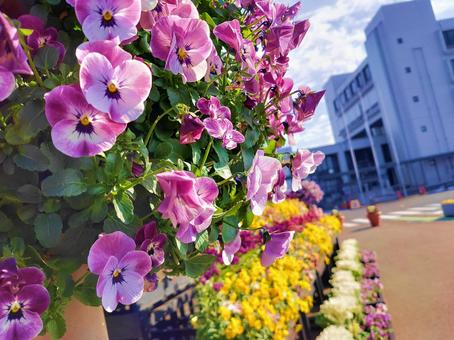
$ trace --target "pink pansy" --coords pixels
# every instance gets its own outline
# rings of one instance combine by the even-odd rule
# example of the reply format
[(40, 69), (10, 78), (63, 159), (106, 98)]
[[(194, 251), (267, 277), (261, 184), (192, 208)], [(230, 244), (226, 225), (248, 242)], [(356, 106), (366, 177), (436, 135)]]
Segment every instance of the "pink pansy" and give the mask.
[(156, 0), (156, 6), (151, 10), (146, 10), (142, 6), (142, 12), (140, 21), (140, 25), (143, 29), (147, 30), (151, 30), (156, 24), (159, 19), (170, 15), (174, 15), (178, 16), (182, 18), (192, 18), (199, 19), (199, 15), (198, 11), (196, 7), (191, 0), (178, 0), (174, 1), (170, 0)]
[(74, 7), (75, 5), (75, 0), (66, 0), (66, 1), (70, 6)]
[(280, 173), (282, 166), (278, 159), (266, 156), (262, 150), (258, 150), (253, 161), (253, 165), (249, 171), (247, 178), (247, 199), (251, 201), (251, 208), (253, 213), (258, 216), (262, 214), (268, 199), (268, 195), (272, 192), (279, 180)]
[(297, 191), (302, 188), (301, 181), (311, 174), (315, 172), (317, 168), (323, 161), (325, 157), (324, 153), (319, 151), (314, 153), (308, 150), (302, 149), (297, 151), (297, 153), (293, 159), (292, 164), (292, 190)]
[(195, 241), (197, 234), (208, 228), (211, 223), (212, 216), (215, 210), (214, 202), (218, 195), (218, 189), (214, 180), (207, 177), (196, 178), (193, 173), (185, 171), (171, 171), (156, 175), (158, 182), (164, 194), (164, 198), (158, 209), (163, 218), (170, 219), (174, 227), (179, 227), (177, 234), (177, 238), (184, 243), (189, 243)]
[(150, 256), (144, 251), (135, 251), (136, 245), (133, 239), (122, 232), (118, 231), (110, 234), (101, 235), (95, 242), (90, 249), (87, 262), (90, 272), (99, 276), (96, 289), (97, 296), (101, 298), (104, 309), (108, 312), (114, 311), (119, 303), (127, 305), (137, 302), (142, 296), (144, 289), (144, 278), (152, 269)]
[(104, 55), (96, 52), (91, 52), (83, 59), (80, 70), (80, 82), (82, 90), (88, 102), (100, 111), (109, 113), (112, 120), (122, 123), (128, 123), (138, 118), (142, 113), (144, 109), (144, 102), (147, 98), (151, 89), (152, 78), (150, 69), (143, 63), (137, 60), (126, 60), (116, 66), (111, 63)]
[(224, 248), (222, 252), (222, 256), (223, 262), (225, 265), (229, 265), (232, 263), (235, 253), (237, 253), (241, 247), (241, 240), (240, 231), (238, 231), (235, 238), (230, 242), (224, 244)]
[(207, 60), (208, 66), (207, 68), (207, 72), (205, 76), (205, 81), (209, 81), (211, 77), (211, 75), (218, 75), (222, 73), (223, 65), (222, 61), (217, 52), (216, 48), (213, 45), (212, 51), (210, 55)]
[(214, 28), (213, 32), (215, 36), (237, 52), (239, 52), (243, 44), (244, 39), (242, 35), (239, 21), (237, 19), (230, 21), (226, 21), (218, 25)]
[(15, 79), (14, 74), (19, 73), (29, 75), (33, 74), (27, 62), (27, 58), (20, 44), (16, 27), (12, 26), (4, 14), (0, 11), (0, 102), (8, 98), (15, 88)]
[(278, 180), (275, 185), (273, 189), (272, 198), (273, 203), (278, 203), (284, 201), (286, 197), (287, 185), (285, 172), (283, 168), (281, 168), (278, 175)]
[(209, 100), (205, 98), (200, 98), (196, 104), (201, 113), (207, 115), (212, 118), (216, 119), (220, 118), (224, 118), (231, 119), (231, 113), (229, 107), (223, 106), (218, 98), (212, 95)]
[(303, 87), (300, 89), (300, 93), (294, 104), (296, 114), (299, 121), (306, 121), (312, 117), (320, 101), (325, 93), (325, 91), (314, 92), (308, 87)]
[(277, 232), (268, 234), (270, 238), (265, 244), (265, 249), (262, 254), (261, 258), (261, 262), (263, 266), (269, 266), (273, 264), (276, 260), (283, 257), (287, 252), (289, 248), (290, 244), (295, 232), (293, 231), (286, 231), (284, 232)]
[(62, 62), (65, 55), (66, 50), (63, 44), (57, 40), (58, 38), (58, 31), (53, 27), (45, 28), (44, 22), (39, 18), (35, 16), (31, 15), (23, 15), (18, 18), (18, 20), (21, 24), (21, 28), (29, 29), (34, 31), (27, 38), (27, 44), (31, 49), (33, 55), (41, 48), (48, 46), (57, 50), (59, 54), (59, 58), (58, 63)]
[(93, 156), (102, 152), (110, 149), (115, 143), (117, 136), (125, 130), (127, 125), (113, 122), (106, 113), (97, 110), (87, 102), (81, 90), (78, 85), (63, 85), (55, 88), (45, 95), (45, 114), (52, 128), (51, 134), (53, 142), (56, 148), (65, 154), (74, 157), (78, 157)]
[(121, 42), (131, 38), (137, 34), (136, 26), (139, 21), (141, 13), (141, 0), (75, 0), (75, 8), (77, 17), (82, 26), (82, 30), (89, 40), (104, 40), (118, 37)]
[(210, 35), (208, 24), (203, 20), (190, 18), (182, 18), (175, 15), (171, 15), (160, 19), (158, 24), (153, 27), (151, 42), (152, 54), (156, 57), (166, 62), (165, 68), (176, 74), (181, 74), (184, 82), (194, 82), (203, 78), (207, 72), (208, 66), (207, 59), (210, 55), (213, 47)]
[(77, 47), (76, 52), (76, 56), (80, 65), (82, 63), (84, 58), (90, 53), (95, 52), (99, 53), (105, 56), (109, 61), (114, 68), (120, 65), (124, 62), (133, 58), (129, 53), (122, 49), (119, 45), (120, 42), (118, 38), (115, 38), (111, 40), (107, 40), (88, 42), (83, 43)]
[(200, 139), (203, 132), (205, 128), (203, 123), (198, 117), (194, 117), (188, 114), (183, 117), (183, 121), (180, 129), (180, 133), (179, 140), (180, 144), (191, 144), (195, 142)]

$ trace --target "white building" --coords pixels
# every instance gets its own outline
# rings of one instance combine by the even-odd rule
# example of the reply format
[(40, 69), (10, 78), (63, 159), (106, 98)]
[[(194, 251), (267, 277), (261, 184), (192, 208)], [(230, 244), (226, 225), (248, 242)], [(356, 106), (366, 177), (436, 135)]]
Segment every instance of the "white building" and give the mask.
[(415, 0), (382, 6), (365, 29), (367, 57), (353, 73), (332, 76), (326, 85), (326, 100), (336, 142), (335, 145), (319, 148), (327, 154), (327, 160), (317, 173), (315, 177), (327, 194), (328, 205), (344, 200), (356, 198), (369, 202), (383, 196), (392, 195), (399, 191), (403, 194), (416, 192), (422, 186), (429, 188), (447, 187), (454, 184), (454, 19), (436, 21), (430, 0)]

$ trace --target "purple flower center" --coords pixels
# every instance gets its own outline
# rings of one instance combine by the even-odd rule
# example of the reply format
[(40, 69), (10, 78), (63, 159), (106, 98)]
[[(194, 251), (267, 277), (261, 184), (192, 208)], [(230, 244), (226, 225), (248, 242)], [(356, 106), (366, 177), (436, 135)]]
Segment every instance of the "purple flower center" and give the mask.
[(104, 10), (101, 14), (102, 14), (101, 25), (101, 27), (105, 27), (103, 28), (115, 26), (116, 23), (112, 11), (108, 10)]
[(92, 123), (92, 119), (88, 114), (84, 114), (79, 117), (79, 121), (76, 126), (76, 128), (75, 130), (80, 134), (90, 134), (94, 132), (94, 128)]
[(108, 98), (118, 100), (121, 98), (120, 93), (117, 87), (113, 82), (109, 82), (108, 84), (107, 82), (106, 92), (105, 94)]
[(178, 59), (181, 64), (185, 63), (187, 65), (191, 65), (191, 61), (189, 56), (187, 52), (190, 48), (188, 47), (183, 48), (179, 47), (181, 48), (177, 48), (176, 52)]
[(9, 311), (8, 316), (8, 321), (17, 320), (23, 318), (22, 305), (20, 302), (16, 301), (15, 301), (8, 307)]
[(125, 281), (123, 277), (122, 272), (124, 268), (123, 269), (117, 268), (112, 273), (112, 283), (114, 284), (126, 282)]

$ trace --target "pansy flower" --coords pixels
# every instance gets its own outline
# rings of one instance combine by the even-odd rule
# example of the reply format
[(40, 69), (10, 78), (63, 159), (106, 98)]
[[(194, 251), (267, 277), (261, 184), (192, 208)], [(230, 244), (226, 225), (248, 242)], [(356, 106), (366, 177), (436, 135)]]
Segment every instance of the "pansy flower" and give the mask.
[(90, 52), (83, 58), (80, 70), (80, 82), (81, 88), (88, 102), (100, 111), (109, 113), (112, 120), (119, 123), (128, 123), (136, 119), (143, 113), (144, 107), (144, 102), (147, 98), (151, 89), (152, 80), (151, 71), (144, 63), (137, 60), (124, 60), (118, 65), (113, 64), (107, 57), (97, 52)]
[(300, 149), (295, 156), (292, 161), (292, 191), (299, 191), (302, 187), (302, 180), (311, 174), (315, 172), (317, 168), (323, 161), (325, 157), (324, 153), (320, 152), (320, 151), (313, 153), (311, 151), (304, 149)]
[(118, 123), (111, 120), (107, 114), (96, 109), (87, 102), (81, 90), (78, 85), (64, 85), (55, 88), (45, 95), (45, 114), (52, 128), (51, 135), (53, 143), (58, 150), (67, 155), (73, 157), (78, 157), (93, 156), (102, 152), (110, 149), (115, 143), (117, 136), (125, 130), (126, 124)]
[(88, 265), (90, 272), (99, 275), (96, 289), (98, 297), (101, 297), (103, 307), (108, 312), (114, 311), (119, 303), (127, 305), (137, 302), (141, 298), (144, 288), (144, 278), (152, 269), (150, 256), (145, 251), (135, 251), (136, 245), (133, 239), (121, 232), (117, 231), (110, 234), (101, 235), (95, 242), (90, 249), (88, 257)]
[(12, 26), (4, 14), (0, 11), (0, 102), (9, 97), (15, 88), (15, 79), (14, 74), (17, 73), (29, 75), (33, 74), (27, 62), (27, 58), (20, 44), (16, 27)]
[(282, 168), (280, 161), (274, 158), (265, 156), (263, 150), (258, 150), (253, 161), (253, 164), (247, 176), (247, 194), (246, 198), (251, 201), (251, 206), (252, 212), (259, 217), (264, 211), (269, 194), (276, 188), (276, 185), (279, 181)]
[(135, 237), (136, 243), (140, 250), (144, 251), (149, 254), (152, 264), (153, 268), (157, 267), (163, 264), (165, 259), (164, 247), (168, 237), (164, 234), (158, 232), (157, 227), (156, 221), (151, 221), (143, 226), (137, 233)]
[(227, 243), (224, 244), (224, 248), (222, 252), (222, 258), (223, 262), (225, 265), (229, 265), (232, 263), (235, 253), (236, 253), (240, 250), (241, 246), (241, 240), (240, 231), (238, 231), (235, 237), (231, 242)]
[(193, 173), (185, 171), (172, 171), (157, 174), (157, 180), (164, 194), (164, 198), (158, 208), (163, 218), (170, 219), (174, 227), (178, 226), (177, 237), (181, 242), (188, 243), (195, 241), (197, 235), (205, 230), (210, 226), (213, 214), (215, 210), (214, 203), (219, 193), (216, 183), (213, 179), (206, 177), (196, 178)]
[(0, 289), (8, 289), (11, 293), (15, 294), (26, 285), (35, 284), (44, 284), (45, 276), (43, 272), (39, 269), (35, 267), (30, 267), (18, 268), (16, 262), (15, 258), (8, 258), (0, 262)]
[(36, 54), (39, 49), (48, 46), (57, 50), (59, 55), (58, 63), (62, 62), (65, 55), (66, 50), (63, 44), (57, 40), (58, 38), (58, 31), (53, 27), (45, 28), (44, 22), (39, 18), (35, 16), (31, 15), (23, 15), (18, 18), (22, 28), (33, 30), (33, 31), (27, 38), (27, 44), (31, 49), (32, 54)]
[(286, 231), (282, 232), (278, 232), (270, 233), (269, 238), (265, 244), (265, 249), (262, 254), (261, 258), (261, 262), (263, 266), (269, 266), (273, 264), (276, 260), (283, 257), (287, 252), (289, 248), (291, 240), (292, 240), (295, 232), (293, 231)]
[(103, 40), (110, 39), (117, 37), (122, 41), (132, 38), (137, 34), (136, 26), (140, 20), (141, 10), (141, 0), (75, 0), (75, 9), (77, 18), (82, 25), (82, 29), (84, 33), (89, 40)]
[(40, 284), (30, 284), (22, 288), (15, 294), (8, 290), (4, 289), (0, 291), (0, 338), (6, 340), (27, 340), (35, 338), (41, 331), (43, 327), (43, 323), (40, 316), (47, 308), (50, 302), (49, 292)]
[(172, 15), (160, 19), (158, 23), (153, 27), (151, 41), (152, 54), (157, 58), (165, 61), (165, 68), (176, 74), (181, 74), (184, 82), (194, 82), (200, 80), (206, 75), (208, 67), (207, 59), (211, 54), (213, 45), (210, 36), (208, 24), (203, 20), (191, 18), (182, 18), (176, 15)]
[(179, 140), (180, 144), (191, 144), (195, 142), (200, 139), (205, 127), (202, 121), (198, 117), (194, 117), (188, 114), (183, 117), (182, 124), (180, 128), (180, 133)]

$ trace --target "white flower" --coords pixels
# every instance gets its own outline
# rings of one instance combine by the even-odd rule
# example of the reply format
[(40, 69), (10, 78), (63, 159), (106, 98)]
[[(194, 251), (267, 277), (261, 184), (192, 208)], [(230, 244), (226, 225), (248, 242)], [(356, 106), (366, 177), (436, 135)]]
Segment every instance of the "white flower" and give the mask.
[(357, 273), (362, 273), (363, 269), (363, 267), (361, 263), (359, 261), (355, 260), (338, 260), (336, 263), (336, 268), (344, 270), (346, 270)]
[(321, 305), (320, 311), (324, 317), (333, 323), (339, 325), (344, 325), (345, 321), (353, 319), (354, 315), (361, 312), (361, 305), (359, 302), (358, 298), (351, 296), (336, 296), (330, 298)]
[(158, 4), (158, 0), (141, 0), (141, 6), (142, 11), (150, 11), (154, 9), (157, 5)]
[(320, 340), (354, 340), (354, 338), (352, 334), (346, 329), (344, 327), (332, 325), (323, 330), (323, 332), (315, 339)]

